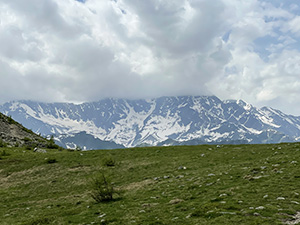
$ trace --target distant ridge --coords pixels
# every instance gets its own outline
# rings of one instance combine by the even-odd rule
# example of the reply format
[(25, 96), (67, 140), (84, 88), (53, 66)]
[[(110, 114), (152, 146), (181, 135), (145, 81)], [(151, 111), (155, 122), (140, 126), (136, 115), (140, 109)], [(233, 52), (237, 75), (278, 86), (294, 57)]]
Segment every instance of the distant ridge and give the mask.
[[(7, 115), (11, 115), (16, 120), (36, 132), (46, 135), (55, 135), (56, 139), (61, 145), (65, 145), (64, 140), (69, 137), (82, 136), (77, 134), (85, 132), (87, 136), (91, 135), (99, 140), (127, 147), (165, 145), (230, 143), (248, 143), (252, 144), (267, 143), (292, 142), (298, 141), (300, 136), (300, 117), (285, 114), (278, 110), (267, 107), (257, 108), (241, 100), (221, 100), (215, 96), (182, 96), (178, 97), (163, 97), (151, 99), (130, 100), (110, 98), (98, 101), (79, 104), (65, 103), (42, 103), (30, 101), (20, 101), (10, 102), (0, 105), (0, 111)], [(84, 148), (86, 146), (80, 138), (75, 138), (67, 144)]]

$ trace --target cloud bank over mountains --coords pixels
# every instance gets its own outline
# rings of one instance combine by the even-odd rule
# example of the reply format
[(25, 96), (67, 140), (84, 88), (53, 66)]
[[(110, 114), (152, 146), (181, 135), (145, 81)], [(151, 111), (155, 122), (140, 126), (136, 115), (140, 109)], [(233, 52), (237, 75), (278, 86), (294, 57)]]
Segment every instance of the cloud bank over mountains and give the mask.
[(173, 1), (169, 0), (140, 1), (136, 0), (109, 0), (105, 1), (91, 0), (82, 1), (68, 0), (2, 0), (0, 4), (0, 90), (1, 102), (17, 99), (27, 99), (52, 102), (63, 101), (81, 102), (98, 100), (107, 97), (138, 98), (178, 95), (215, 95), (223, 99), (243, 99), (257, 106), (268, 105), (300, 116), (300, 51), (299, 47), (300, 33), (300, 4), (296, 1), (253, 1), (222, 0), (218, 1), (198, 0)]

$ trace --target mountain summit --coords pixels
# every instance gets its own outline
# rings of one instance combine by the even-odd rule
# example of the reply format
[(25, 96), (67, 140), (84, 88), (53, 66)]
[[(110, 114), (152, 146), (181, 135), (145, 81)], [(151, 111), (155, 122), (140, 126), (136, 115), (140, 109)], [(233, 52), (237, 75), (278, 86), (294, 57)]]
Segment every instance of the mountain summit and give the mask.
[(228, 100), (222, 101), (215, 96), (182, 96), (180, 97), (163, 97), (147, 100), (106, 99), (96, 102), (79, 104), (65, 103), (41, 103), (29, 101), (18, 101), (6, 103), (0, 107), (0, 111), (7, 115), (11, 115), (14, 119), (36, 132), (46, 135), (53, 135), (64, 138), (80, 134), (81, 138), (84, 132), (102, 141), (114, 142), (119, 145), (130, 147), (148, 145), (194, 144), (213, 143), (272, 143), (297, 141), (300, 136), (300, 117), (285, 114), (269, 107), (257, 108), (241, 100)]

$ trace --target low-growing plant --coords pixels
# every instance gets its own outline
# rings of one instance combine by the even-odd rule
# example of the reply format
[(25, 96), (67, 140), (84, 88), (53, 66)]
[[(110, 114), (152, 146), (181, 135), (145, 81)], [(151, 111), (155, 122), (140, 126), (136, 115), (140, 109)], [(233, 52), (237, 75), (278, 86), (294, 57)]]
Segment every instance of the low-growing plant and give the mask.
[(109, 179), (102, 173), (92, 178), (91, 183), (91, 187), (92, 191), (91, 192), (91, 196), (97, 203), (104, 202), (112, 201), (113, 199), (113, 194), (116, 193)]
[(47, 144), (47, 148), (50, 149), (57, 149), (60, 147), (54, 143), (50, 142)]
[(13, 117), (9, 116), (6, 118), (8, 119), (8, 123), (11, 124), (16, 124), (16, 122), (11, 118)]
[(29, 139), (31, 138), (25, 137), (22, 139), (26, 142), (29, 142), (33, 140)]
[(52, 218), (36, 218), (38, 219), (33, 219), (29, 222), (24, 224), (29, 225), (36, 225), (47, 224), (51, 224), (53, 220)]
[(76, 146), (75, 150), (78, 151), (82, 151), (82, 148), (80, 146)]
[(111, 167), (115, 166), (115, 159), (110, 155), (106, 155), (108, 156), (104, 156), (104, 158), (102, 160), (102, 164), (105, 166)]
[(10, 154), (5, 151), (6, 150), (2, 150), (0, 154), (0, 156), (9, 156)]
[(7, 147), (7, 143), (5, 143), (1, 138), (0, 140), (0, 147)]
[(25, 149), (28, 150), (33, 150), (31, 149), (33, 148), (28, 145), (26, 145)]
[(49, 164), (57, 163), (57, 160), (54, 158), (48, 158), (50, 159), (46, 159), (46, 162)]
[(48, 139), (47, 146), (45, 146), (49, 149), (59, 149), (59, 146), (56, 144), (55, 143), (54, 136), (52, 135), (49, 140)]

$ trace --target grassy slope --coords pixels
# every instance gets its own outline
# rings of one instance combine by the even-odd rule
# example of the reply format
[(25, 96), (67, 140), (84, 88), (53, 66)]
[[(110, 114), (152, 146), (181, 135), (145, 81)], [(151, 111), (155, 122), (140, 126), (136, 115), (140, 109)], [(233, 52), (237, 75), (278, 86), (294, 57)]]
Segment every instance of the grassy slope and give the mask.
[[(300, 178), (300, 144), (223, 146), (189, 146), (144, 148), (102, 151), (74, 152), (51, 150), (46, 153), (36, 153), (23, 149), (0, 149), (0, 224), (278, 224), (300, 211)], [(123, 191), (122, 195), (118, 197), (112, 202), (96, 204), (90, 196), (89, 180), (100, 171), (109, 175), (116, 188)], [(101, 159), (109, 154), (116, 160), (116, 165), (111, 167), (102, 166)], [(56, 159), (57, 163), (48, 164), (47, 159)], [(1, 154), (3, 150), (10, 155)], [(181, 165), (187, 169), (178, 169)]]

